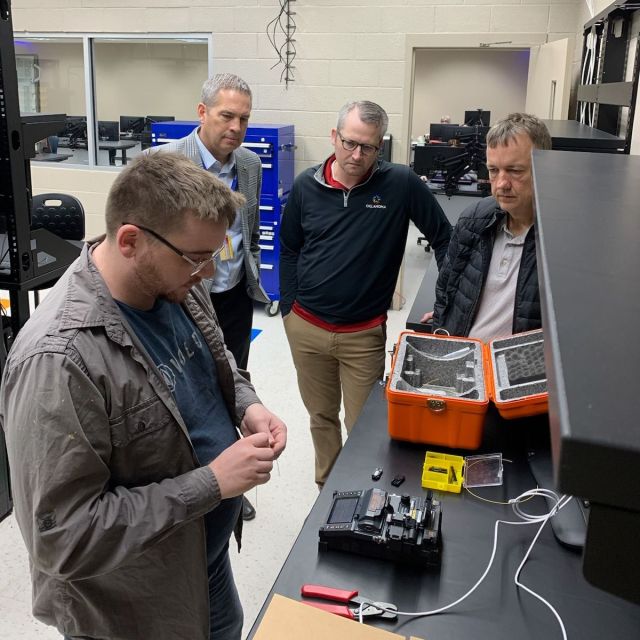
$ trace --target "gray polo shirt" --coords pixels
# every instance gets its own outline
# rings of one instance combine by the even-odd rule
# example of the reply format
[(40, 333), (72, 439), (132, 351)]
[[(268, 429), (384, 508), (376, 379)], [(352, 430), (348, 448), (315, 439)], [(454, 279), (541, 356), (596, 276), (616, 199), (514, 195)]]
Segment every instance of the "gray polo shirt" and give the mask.
[(490, 265), (486, 280), (483, 287), (478, 311), (468, 336), (487, 342), (495, 338), (512, 334), (514, 307), (517, 282), (525, 238), (530, 227), (526, 228), (520, 235), (514, 236), (507, 227), (506, 218), (499, 227), (495, 237)]

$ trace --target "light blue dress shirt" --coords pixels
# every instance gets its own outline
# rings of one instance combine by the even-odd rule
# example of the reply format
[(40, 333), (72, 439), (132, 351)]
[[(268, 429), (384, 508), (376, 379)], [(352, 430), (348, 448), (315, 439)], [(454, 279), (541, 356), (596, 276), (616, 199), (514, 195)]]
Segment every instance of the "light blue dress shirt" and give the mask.
[[(241, 215), (236, 215), (233, 225), (227, 231), (233, 250), (233, 258), (221, 261), (220, 257), (216, 258), (216, 270), (210, 286), (211, 292), (218, 293), (232, 289), (240, 282), (244, 274), (243, 243), (241, 219)], [(205, 146), (198, 135), (196, 139), (199, 149), (203, 167), (217, 177), (233, 190), (237, 190), (237, 173), (234, 153), (232, 153), (228, 161), (223, 165), (217, 160)]]

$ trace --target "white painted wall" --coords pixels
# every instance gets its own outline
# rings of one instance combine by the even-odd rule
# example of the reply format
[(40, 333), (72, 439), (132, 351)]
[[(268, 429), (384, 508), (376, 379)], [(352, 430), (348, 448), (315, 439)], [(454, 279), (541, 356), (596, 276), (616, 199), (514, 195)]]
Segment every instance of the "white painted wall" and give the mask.
[(480, 108), (491, 111), (492, 123), (514, 111), (523, 111), (525, 104), (529, 55), (528, 50), (515, 51), (496, 49), (428, 49), (416, 51), (411, 138), (428, 133), (430, 123), (439, 122), (442, 115), (450, 115), (452, 123), (463, 123), (465, 110)]
[(532, 48), (529, 69), (529, 77), (527, 85), (527, 97), (525, 111), (544, 119), (568, 119), (571, 76), (571, 62), (575, 44), (575, 38), (567, 38)]
[[(407, 56), (406, 42), (411, 36), (429, 34), (455, 40), (473, 32), (486, 35), (485, 40), (500, 41), (505, 34), (518, 33), (538, 42), (574, 35), (579, 28), (578, 17), (582, 4), (574, 0), (456, 0), (299, 0), (293, 4), (297, 26), (296, 38), (295, 81), (287, 90), (280, 82), (281, 67), (272, 68), (278, 59), (265, 33), (266, 25), (279, 13), (279, 0), (12, 0), (15, 31), (47, 32), (196, 32), (214, 33), (214, 70), (236, 72), (250, 83), (254, 92), (253, 121), (295, 124), (297, 138), (296, 171), (321, 161), (330, 151), (328, 137), (339, 107), (350, 99), (369, 99), (380, 103), (390, 114), (390, 131), (394, 136), (394, 159), (404, 162), (407, 152), (411, 88), (405, 73), (413, 60)], [(158, 88), (156, 103), (160, 112), (166, 95), (178, 95), (187, 110), (198, 100), (196, 95), (182, 95), (167, 86)], [(83, 188), (90, 179), (83, 174), (79, 179)], [(39, 173), (34, 176), (34, 186), (39, 187)]]

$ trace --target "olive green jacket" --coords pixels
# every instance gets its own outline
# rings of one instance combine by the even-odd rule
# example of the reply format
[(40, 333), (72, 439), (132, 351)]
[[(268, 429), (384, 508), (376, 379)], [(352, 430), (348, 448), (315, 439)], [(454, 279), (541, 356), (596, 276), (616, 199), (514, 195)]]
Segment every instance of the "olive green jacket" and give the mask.
[[(53, 288), (18, 335), (7, 360), (0, 392), (0, 420), (7, 439), (15, 514), (31, 559), (34, 616), (68, 635), (115, 640), (209, 640), (209, 607), (204, 515), (220, 503), (220, 489), (211, 469), (199, 466), (184, 423), (166, 383), (134, 333), (127, 326), (86, 248)], [(259, 401), (251, 384), (237, 372), (232, 356), (227, 352), (205, 287), (197, 286), (182, 305), (200, 329), (214, 357), (220, 385), (233, 422), (238, 425), (248, 405)]]

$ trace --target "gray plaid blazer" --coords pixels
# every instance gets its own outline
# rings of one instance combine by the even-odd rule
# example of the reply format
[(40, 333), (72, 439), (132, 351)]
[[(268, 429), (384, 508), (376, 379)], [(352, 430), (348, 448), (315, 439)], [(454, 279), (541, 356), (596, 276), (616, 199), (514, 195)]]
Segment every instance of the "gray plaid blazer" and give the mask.
[[(262, 169), (260, 158), (253, 151), (240, 147), (233, 152), (235, 158), (238, 183), (238, 191), (246, 198), (246, 204), (237, 211), (241, 219), (247, 292), (250, 298), (259, 302), (266, 303), (270, 301), (260, 282), (259, 214), (259, 205), (261, 189)], [(149, 148), (148, 153), (163, 152), (175, 152), (183, 154), (199, 166), (203, 166), (199, 148), (196, 141), (198, 127), (191, 134), (177, 141)]]

